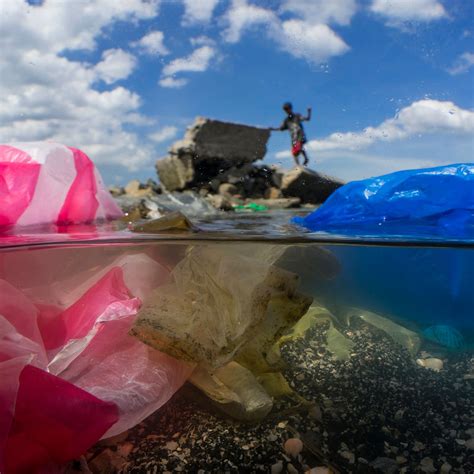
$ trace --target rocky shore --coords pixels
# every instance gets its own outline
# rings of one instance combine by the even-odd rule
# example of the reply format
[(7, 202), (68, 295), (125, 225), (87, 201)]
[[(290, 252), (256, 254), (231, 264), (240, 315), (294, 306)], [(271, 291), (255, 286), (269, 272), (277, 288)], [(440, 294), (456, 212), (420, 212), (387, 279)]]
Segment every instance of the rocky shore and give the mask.
[[(271, 413), (259, 424), (249, 424), (233, 421), (215, 411), (198, 391), (188, 384), (164, 407), (132, 430), (114, 439), (103, 441), (88, 452), (86, 459), (91, 472), (152, 473), (186, 472), (191, 473), (223, 472), (322, 473), (470, 473), (474, 471), (474, 358), (468, 353), (428, 353), (424, 346), (414, 355), (398, 344), (387, 334), (359, 318), (353, 318), (350, 325), (342, 333), (350, 342), (350, 354), (343, 361), (330, 352), (328, 342), (330, 325), (321, 323), (306, 332), (304, 337), (285, 343), (282, 347), (282, 356), (286, 363), (285, 376), (294, 390), (306, 400), (296, 404), (294, 399), (284, 398), (276, 403)], [(416, 358), (442, 361), (436, 371), (415, 362)], [(79, 461), (70, 471), (81, 469)]]
[(156, 212), (166, 213), (172, 200), (180, 201), (183, 196), (188, 205), (191, 201), (201, 210), (212, 214), (213, 209), (228, 211), (244, 209), (249, 205), (255, 209), (281, 209), (320, 204), (336, 189), (343, 184), (340, 180), (318, 173), (307, 168), (297, 167), (285, 172), (277, 166), (258, 163), (265, 157), (270, 131), (265, 129), (199, 117), (187, 130), (183, 139), (176, 142), (170, 147), (168, 156), (160, 159), (156, 162), (159, 184), (150, 178), (145, 184), (133, 179), (124, 187), (113, 186), (109, 189), (126, 212), (134, 212), (144, 217), (156, 217)]

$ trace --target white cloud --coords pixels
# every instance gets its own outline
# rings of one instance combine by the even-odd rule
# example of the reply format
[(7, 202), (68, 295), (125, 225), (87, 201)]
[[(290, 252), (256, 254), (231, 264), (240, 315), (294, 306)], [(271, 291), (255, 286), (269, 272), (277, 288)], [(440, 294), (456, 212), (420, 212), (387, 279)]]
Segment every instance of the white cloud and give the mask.
[(182, 24), (186, 26), (192, 25), (198, 23), (206, 23), (210, 21), (212, 17), (213, 12), (219, 1), (220, 0), (183, 0), (185, 8), (185, 10), (182, 21)]
[(438, 20), (448, 15), (439, 0), (373, 0), (369, 10), (386, 18), (391, 26), (398, 26), (407, 21), (429, 22), (434, 20)]
[(211, 38), (208, 37), (204, 35), (199, 36), (191, 38), (190, 41), (191, 45), (195, 47), (207, 45), (208, 46), (213, 46), (215, 45), (215, 41)]
[(196, 49), (188, 56), (181, 58), (177, 58), (165, 65), (162, 71), (162, 77), (158, 83), (163, 87), (180, 88), (187, 84), (188, 80), (181, 78), (174, 78), (175, 74), (183, 72), (203, 72), (207, 70), (210, 64), (211, 59), (216, 56), (216, 50), (212, 46), (206, 45)]
[(143, 53), (151, 55), (161, 55), (163, 56), (169, 54), (169, 51), (164, 44), (164, 36), (163, 32), (157, 30), (151, 32), (144, 36), (139, 40), (131, 44), (139, 48)]
[[(352, 1), (341, 1), (334, 4), (320, 0), (316, 0), (314, 5), (307, 0), (293, 3), (292, 0), (285, 3), (282, 8), (286, 11), (291, 11), (298, 14), (305, 14), (307, 19), (290, 19), (282, 22), (273, 11), (250, 4), (245, 0), (234, 0), (224, 19), (227, 24), (227, 28), (223, 33), (224, 40), (230, 43), (237, 43), (245, 31), (258, 26), (264, 27), (266, 36), (276, 43), (279, 48), (298, 58), (302, 58), (314, 64), (319, 64), (334, 56), (343, 54), (349, 50), (347, 44), (326, 24), (320, 21), (332, 19), (336, 22), (343, 23), (348, 22), (353, 13), (351, 9)], [(307, 12), (304, 8), (305, 4), (311, 6)]]
[(163, 68), (163, 76), (171, 76), (180, 72), (202, 72), (207, 70), (211, 59), (215, 56), (216, 52), (215, 49), (209, 46), (202, 46), (193, 51), (188, 57), (178, 58), (172, 61)]
[[(310, 150), (319, 152), (342, 151), (354, 151), (366, 148), (378, 142), (384, 141), (389, 142), (426, 134), (444, 134), (455, 133), (468, 136), (474, 134), (474, 111), (460, 108), (452, 102), (427, 99), (415, 102), (404, 108), (394, 117), (386, 120), (376, 127), (368, 127), (360, 132), (354, 132), (334, 133), (323, 139), (309, 141), (306, 146)], [(276, 153), (277, 158), (282, 158), (290, 156), (288, 150)]]
[(173, 126), (165, 126), (160, 130), (149, 135), (149, 138), (153, 141), (157, 143), (160, 143), (165, 142), (172, 139), (177, 135), (178, 129), (177, 127)]
[(470, 68), (474, 66), (474, 53), (469, 52), (465, 52), (459, 56), (452, 67), (447, 71), (452, 75), (456, 75), (461, 74), (467, 72)]
[(355, 0), (285, 0), (281, 7), (281, 12), (290, 12), (295, 14), (301, 18), (309, 21), (314, 24), (317, 23), (334, 23), (342, 25), (348, 25), (357, 8)]
[(111, 49), (103, 52), (102, 57), (102, 61), (95, 65), (94, 70), (97, 73), (98, 77), (108, 84), (112, 84), (118, 80), (127, 78), (135, 68), (137, 64), (136, 58), (132, 55), (120, 49)]
[(70, 1), (52, 0), (46, 1), (40, 6), (31, 6), (26, 1), (12, 0), (2, 0), (1, 5), (0, 26), (2, 45), (11, 48), (34, 49), (56, 53), (65, 50), (93, 50), (96, 46), (96, 38), (106, 26), (118, 20), (127, 21), (133, 21), (154, 18), (158, 13), (160, 0), (130, 0), (126, 1), (108, 0), (89, 0), (86, 5), (83, 1)]
[(243, 32), (248, 29), (256, 25), (263, 25), (267, 27), (275, 25), (279, 22), (278, 18), (273, 11), (259, 7), (254, 5), (248, 4), (246, 0), (233, 0), (231, 5), (224, 18), (228, 26), (223, 35), (226, 42), (233, 43), (237, 43), (240, 39)]
[(93, 50), (96, 46), (97, 37), (108, 27), (117, 21), (134, 21), (153, 18), (158, 14), (159, 1), (134, 0), (119, 2), (112, 0), (89, 1), (86, 8), (83, 2), (67, 2), (51, 0), (39, 6), (31, 6), (25, 2), (13, 0), (2, 0), (0, 20), (0, 47), (2, 51), (0, 58), (0, 69), (2, 73), (0, 84), (0, 140), (4, 142), (51, 139), (81, 148), (100, 164), (119, 164), (131, 170), (138, 168), (152, 159), (153, 149), (135, 134), (125, 129), (126, 124), (140, 125), (149, 121), (139, 113), (141, 101), (139, 96), (123, 87), (114, 87), (101, 91), (95, 89), (97, 80), (101, 78), (109, 85), (128, 76), (136, 64), (132, 55), (119, 49), (109, 50), (103, 54), (103, 59), (96, 65), (71, 60), (61, 54), (70, 50)]
[(161, 79), (158, 82), (160, 86), (167, 88), (181, 88), (185, 86), (188, 82), (188, 80), (183, 78), (176, 79), (172, 77), (165, 77)]
[(327, 60), (331, 57), (343, 54), (349, 50), (349, 46), (330, 28), (324, 24), (317, 24), (313, 25), (301, 20), (289, 20), (281, 23), (281, 30), (277, 34), (276, 39), (280, 44), (281, 48), (296, 57), (305, 59), (315, 64), (319, 64)]

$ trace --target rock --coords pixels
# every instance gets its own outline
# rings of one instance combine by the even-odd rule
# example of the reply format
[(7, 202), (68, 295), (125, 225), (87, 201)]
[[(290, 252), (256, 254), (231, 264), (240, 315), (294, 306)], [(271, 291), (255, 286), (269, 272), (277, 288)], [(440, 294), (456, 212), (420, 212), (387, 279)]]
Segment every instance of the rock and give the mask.
[(272, 186), (273, 187), (267, 188), (267, 189), (264, 196), (265, 199), (279, 199), (283, 197), (283, 195), (280, 189), (276, 187)]
[(300, 198), (283, 198), (279, 199), (253, 199), (252, 202), (259, 205), (263, 205), (270, 209), (279, 209), (298, 208), (301, 202)]
[(145, 186), (151, 189), (157, 194), (161, 194), (162, 190), (160, 185), (155, 181), (152, 179), (150, 178), (146, 181)]
[(441, 371), (443, 368), (443, 362), (441, 359), (435, 358), (429, 358), (425, 359), (417, 359), (416, 362), (419, 365), (426, 368), (433, 370), (437, 372)]
[[(270, 132), (266, 129), (202, 118), (196, 118), (195, 123), (188, 128), (184, 138), (171, 146), (168, 157), (157, 160), (156, 167), (162, 185), (169, 191), (199, 188), (211, 184), (211, 188), (216, 192), (220, 183), (227, 181), (231, 184), (235, 184), (248, 175), (254, 161), (263, 158)], [(245, 170), (245, 166), (250, 164), (250, 168)]]
[(183, 231), (190, 232), (199, 230), (187, 219), (187, 217), (180, 212), (173, 212), (162, 217), (143, 223), (134, 225), (131, 230), (138, 233), (155, 233), (177, 231), (181, 232)]
[(124, 194), (125, 193), (125, 189), (123, 187), (114, 185), (109, 187), (108, 189), (112, 196), (116, 197)]
[(195, 172), (193, 162), (193, 157), (189, 155), (176, 156), (173, 155), (160, 159), (156, 163), (156, 169), (162, 184), (167, 191), (178, 191), (187, 188), (195, 180)]
[(192, 125), (187, 128), (184, 138), (173, 144), (170, 150), (171, 154), (180, 156), (184, 154), (188, 154), (197, 157), (197, 161), (210, 157), (228, 162), (237, 163), (253, 162), (264, 157), (266, 150), (266, 144), (270, 135), (270, 130), (245, 125), (214, 120), (202, 117), (198, 117)]
[(465, 443), (465, 447), (471, 450), (474, 450), (474, 438), (472, 438), (468, 440)]
[(206, 200), (215, 208), (219, 210), (229, 211), (233, 210), (233, 206), (231, 201), (228, 196), (219, 194), (220, 195), (211, 194), (206, 195)]
[(179, 446), (180, 445), (176, 442), (174, 441), (170, 441), (166, 443), (165, 448), (166, 449), (169, 451), (175, 451)]
[(154, 190), (150, 187), (142, 187), (140, 182), (136, 179), (131, 181), (126, 185), (124, 189), (126, 195), (133, 197), (142, 197), (151, 196), (155, 194)]
[(296, 438), (290, 438), (284, 443), (284, 447), (285, 453), (293, 457), (297, 457), (301, 452), (303, 449), (303, 443), (300, 439)]
[(369, 464), (378, 472), (386, 474), (395, 474), (400, 469), (396, 461), (390, 458), (382, 457), (378, 457)]
[(440, 469), (440, 473), (443, 474), (449, 474), (447, 473), (451, 472), (452, 467), (449, 463), (445, 462), (441, 465)]
[(271, 468), (271, 474), (280, 474), (283, 470), (283, 463), (282, 461), (278, 461), (278, 462), (272, 465)]
[(309, 203), (316, 204), (324, 202), (336, 189), (344, 184), (334, 178), (326, 176), (305, 168), (300, 167), (296, 167), (283, 175), (281, 189), (284, 196), (289, 197), (299, 197), (302, 203)]
[(228, 195), (232, 196), (233, 195), (238, 194), (238, 190), (236, 186), (234, 184), (228, 183), (223, 183), (219, 185), (218, 191), (220, 195)]
[(294, 464), (289, 463), (287, 466), (287, 470), (288, 474), (298, 474), (298, 470), (292, 465)]
[(434, 466), (433, 460), (429, 457), (426, 457), (421, 460), (420, 465), (420, 469), (422, 472), (429, 473), (435, 473), (438, 471), (437, 470)]
[(340, 455), (347, 460), (350, 464), (354, 464), (355, 460), (355, 456), (354, 453), (351, 452), (346, 450), (344, 450), (340, 452)]

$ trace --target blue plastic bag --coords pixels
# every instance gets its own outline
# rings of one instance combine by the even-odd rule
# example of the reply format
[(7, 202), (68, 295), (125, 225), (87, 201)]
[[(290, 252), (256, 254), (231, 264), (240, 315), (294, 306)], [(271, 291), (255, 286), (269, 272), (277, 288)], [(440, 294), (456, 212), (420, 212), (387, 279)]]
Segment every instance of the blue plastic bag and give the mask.
[(314, 231), (322, 231), (353, 236), (378, 236), (439, 237), (467, 239), (474, 239), (474, 164), (466, 163), (423, 169), (402, 171), (360, 181), (351, 182), (335, 191), (321, 207), (304, 218), (296, 217), (292, 221)]

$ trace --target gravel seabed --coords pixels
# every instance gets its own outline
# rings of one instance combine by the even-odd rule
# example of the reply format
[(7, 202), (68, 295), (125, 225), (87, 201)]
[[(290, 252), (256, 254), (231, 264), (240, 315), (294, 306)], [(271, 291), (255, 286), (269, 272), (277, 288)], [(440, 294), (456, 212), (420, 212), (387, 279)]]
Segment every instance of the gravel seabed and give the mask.
[[(320, 324), (308, 331), (303, 338), (286, 343), (282, 348), (282, 356), (286, 363), (285, 376), (296, 392), (307, 400), (307, 404), (287, 399), (278, 401), (268, 418), (256, 425), (235, 422), (216, 411), (201, 394), (187, 384), (161, 409), (125, 434), (95, 446), (86, 456), (88, 467), (82, 461), (82, 472), (89, 468), (92, 472), (151, 473), (182, 472), (197, 473), (285, 472), (299, 474), (320, 466), (313, 473), (335, 472), (362, 473), (474, 473), (474, 358), (472, 352), (442, 354), (443, 368), (439, 373), (417, 365), (413, 356), (391, 340), (388, 335), (355, 318), (343, 333), (355, 343), (350, 358), (345, 361), (337, 361), (325, 347), (328, 325)], [(285, 454), (282, 444), (291, 437), (301, 438), (304, 446), (302, 453), (295, 458)], [(80, 469), (79, 461), (71, 470)], [(427, 357), (426, 351), (416, 357)]]

